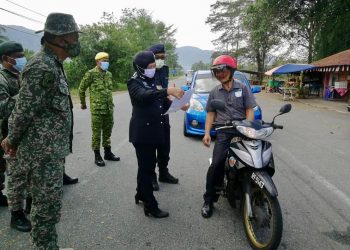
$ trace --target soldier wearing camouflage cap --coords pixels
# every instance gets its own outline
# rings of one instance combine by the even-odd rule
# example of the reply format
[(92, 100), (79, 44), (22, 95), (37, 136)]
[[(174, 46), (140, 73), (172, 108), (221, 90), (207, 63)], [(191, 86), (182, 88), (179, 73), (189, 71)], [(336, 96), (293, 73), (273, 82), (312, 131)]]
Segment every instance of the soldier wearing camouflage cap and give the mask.
[[(0, 44), (0, 58), (3, 68), (0, 72), (0, 116), (1, 132), (0, 140), (6, 137), (8, 133), (8, 119), (15, 105), (17, 99), (20, 86), (19, 76), (27, 61), (24, 55), (24, 50), (21, 44), (13, 41), (8, 41)], [(26, 192), (28, 188), (27, 178), (23, 173), (23, 166), (18, 164), (16, 158), (3, 157), (4, 152), (2, 148), (0, 150), (0, 190), (3, 188), (4, 175), (3, 173), (7, 167), (8, 176), (7, 181), (7, 185), (8, 205), (11, 212), (11, 227), (19, 231), (28, 232), (31, 230), (31, 222), (27, 219), (23, 209), (23, 202), (26, 197)], [(2, 195), (0, 191), (0, 205), (2, 205)], [(30, 205), (30, 198), (28, 198), (26, 204)]]
[(31, 215), (32, 228), (31, 237), (34, 249), (59, 249), (57, 242), (57, 234), (55, 224), (59, 222), (62, 203), (63, 184), (62, 180), (65, 158), (72, 150), (72, 135), (73, 122), (72, 103), (66, 77), (63, 68), (63, 61), (68, 57), (76, 57), (80, 51), (78, 28), (73, 16), (62, 13), (52, 13), (48, 16), (45, 24), (42, 49), (28, 62), (21, 74), (21, 87), (16, 105), (9, 119), (8, 126), (8, 135), (2, 142), (2, 148), (11, 156), (16, 156), (19, 164), (24, 166), (25, 171), (23, 174), (27, 175), (29, 181), (33, 199)]
[(112, 93), (112, 89), (113, 85), (112, 80), (112, 74), (108, 71), (109, 63), (109, 54), (105, 52), (100, 52), (95, 55), (96, 67), (86, 72), (79, 86), (79, 92), (81, 103), (81, 109), (87, 109), (85, 92), (89, 87), (90, 95), (91, 125), (92, 125), (92, 146), (95, 156), (95, 164), (98, 166), (106, 166), (100, 154), (101, 136), (102, 134), (102, 145), (105, 151), (104, 160), (117, 161), (121, 160), (111, 152), (111, 135), (114, 122), (113, 119), (113, 106), (114, 108)]

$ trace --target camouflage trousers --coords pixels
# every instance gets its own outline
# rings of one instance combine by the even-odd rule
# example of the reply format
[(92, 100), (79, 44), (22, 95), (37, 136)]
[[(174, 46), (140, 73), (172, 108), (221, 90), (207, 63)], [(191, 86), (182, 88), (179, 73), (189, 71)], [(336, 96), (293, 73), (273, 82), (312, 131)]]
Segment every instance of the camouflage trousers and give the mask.
[(102, 147), (106, 147), (111, 145), (111, 135), (114, 122), (113, 119), (113, 112), (109, 113), (111, 114), (93, 114), (91, 115), (92, 137), (92, 149), (94, 150), (98, 150), (100, 149), (101, 141), (101, 133), (102, 135)]
[(29, 191), (29, 185), (28, 180), (27, 169), (25, 169), (26, 165), (21, 165), (17, 164), (17, 158), (9, 158), (6, 160), (7, 164), (8, 179), (7, 186), (8, 205), (10, 211), (18, 211), (23, 209), (23, 203), (26, 197), (30, 196)]
[(57, 234), (55, 225), (60, 221), (60, 211), (62, 206), (63, 184), (64, 158), (54, 159), (24, 159), (18, 158), (18, 164), (25, 167), (28, 177), (32, 198), (32, 207), (30, 216), (32, 225), (31, 235), (31, 239), (34, 249), (39, 250), (58, 250), (59, 248), (57, 244)]

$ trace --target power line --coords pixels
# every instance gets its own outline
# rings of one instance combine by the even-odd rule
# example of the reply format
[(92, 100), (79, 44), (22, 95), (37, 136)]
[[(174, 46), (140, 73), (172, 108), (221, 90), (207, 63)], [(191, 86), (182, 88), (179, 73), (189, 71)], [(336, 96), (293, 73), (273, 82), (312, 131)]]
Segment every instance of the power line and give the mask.
[(39, 23), (44, 24), (43, 22), (29, 17), (13, 12), (3, 8), (0, 8), (0, 10), (2, 10), (17, 16), (30, 20), (34, 22), (35, 22)]
[(29, 11), (36, 14), (46, 18), (46, 16), (38, 12), (23, 6), (14, 2), (9, 0), (4, 0), (13, 4)]
[(15, 30), (19, 32), (27, 34), (38, 37), (42, 37), (41, 36), (28, 32), (14, 28), (6, 25), (0, 24), (2, 26), (9, 29)]

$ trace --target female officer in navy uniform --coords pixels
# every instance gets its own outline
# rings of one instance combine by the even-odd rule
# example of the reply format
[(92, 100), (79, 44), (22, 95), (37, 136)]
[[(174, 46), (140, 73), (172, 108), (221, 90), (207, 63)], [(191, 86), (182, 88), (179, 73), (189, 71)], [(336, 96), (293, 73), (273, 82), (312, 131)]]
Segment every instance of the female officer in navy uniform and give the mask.
[(137, 192), (135, 196), (135, 201), (137, 205), (141, 199), (144, 204), (144, 211), (146, 216), (151, 215), (157, 218), (161, 218), (169, 216), (168, 212), (163, 211), (158, 208), (158, 204), (153, 194), (152, 179), (156, 163), (156, 148), (165, 143), (164, 127), (162, 115), (168, 107), (163, 107), (164, 100), (170, 95), (180, 99), (184, 93), (180, 88), (171, 87), (164, 89), (157, 89), (155, 83), (154, 76), (156, 68), (154, 53), (147, 51), (143, 51), (136, 55), (133, 62), (133, 66), (136, 72), (128, 82), (128, 90), (133, 108), (129, 128), (129, 141), (134, 145), (138, 162), (137, 187)]

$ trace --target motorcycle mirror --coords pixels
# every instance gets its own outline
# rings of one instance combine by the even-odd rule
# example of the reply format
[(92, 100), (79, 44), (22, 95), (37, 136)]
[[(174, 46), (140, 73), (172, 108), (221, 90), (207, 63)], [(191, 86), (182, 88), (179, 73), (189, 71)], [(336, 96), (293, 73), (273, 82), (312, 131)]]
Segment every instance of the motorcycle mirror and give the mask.
[(290, 104), (286, 104), (281, 107), (279, 112), (282, 114), (290, 112), (290, 111), (292, 107), (292, 105)]
[(275, 116), (274, 117), (272, 123), (273, 125), (274, 123), (274, 121), (276, 117), (286, 113), (290, 112), (290, 111), (292, 107), (292, 105), (290, 104), (287, 104), (283, 105), (280, 109), (279, 114), (278, 114)]
[(225, 108), (225, 104), (222, 100), (218, 99), (213, 99), (210, 103), (210, 105), (213, 109), (218, 110), (224, 110)]

